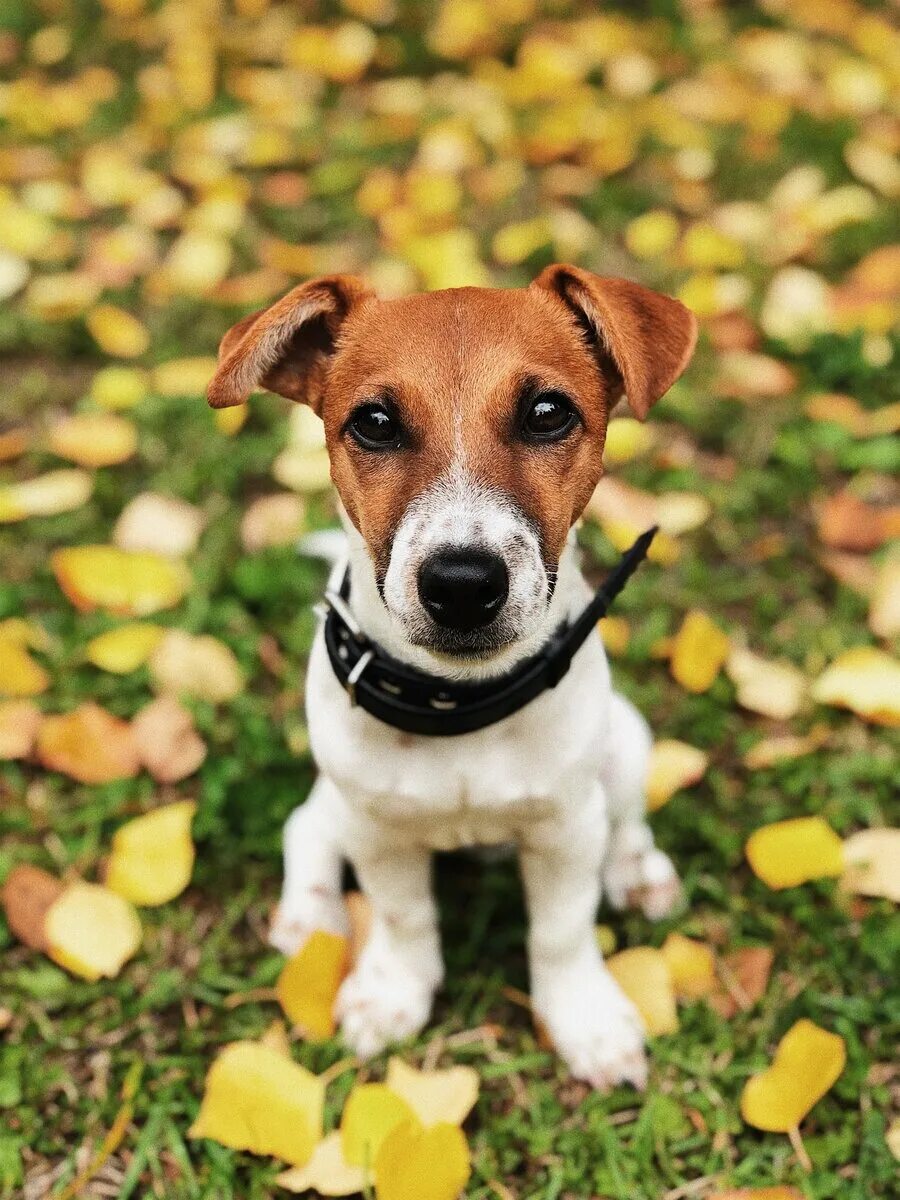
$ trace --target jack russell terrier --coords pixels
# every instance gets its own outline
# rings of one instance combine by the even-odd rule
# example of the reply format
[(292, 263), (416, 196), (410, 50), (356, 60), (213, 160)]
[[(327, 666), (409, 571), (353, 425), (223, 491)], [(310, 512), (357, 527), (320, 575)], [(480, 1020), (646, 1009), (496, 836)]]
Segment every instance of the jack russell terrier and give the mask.
[(647, 1082), (641, 1018), (605, 967), (593, 930), (601, 889), (615, 908), (636, 902), (651, 919), (668, 914), (680, 894), (676, 872), (646, 823), (644, 789), (651, 739), (644, 719), (614, 690), (571, 532), (599, 480), (609, 411), (623, 393), (640, 419), (682, 373), (694, 350), (697, 321), (682, 304), (628, 281), (554, 264), (525, 289), (458, 288), (382, 301), (358, 278), (340, 275), (310, 280), (226, 333), (208, 396), (214, 408), (242, 403), (260, 386), (311, 406), (322, 419), (348, 538), (346, 557), (331, 578), (328, 619), (316, 636), (308, 668), (306, 706), (311, 746), (321, 774), (306, 802), (293, 813), (284, 829), (285, 884), (270, 939), (283, 953), (294, 953), (313, 930), (347, 930), (341, 882), (343, 860), (350, 860), (373, 911), (370, 939), (336, 1001), (344, 1037), (361, 1057), (422, 1030), (444, 973), (430, 876), (432, 851), (513, 843), (518, 848), (530, 922), (528, 945), (533, 1008), (572, 1074), (597, 1088)]

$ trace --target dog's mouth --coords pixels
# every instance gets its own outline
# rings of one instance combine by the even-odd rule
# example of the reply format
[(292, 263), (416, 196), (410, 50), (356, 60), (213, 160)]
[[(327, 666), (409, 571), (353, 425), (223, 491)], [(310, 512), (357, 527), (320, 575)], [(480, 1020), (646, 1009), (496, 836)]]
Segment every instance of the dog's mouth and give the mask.
[(474, 633), (463, 634), (441, 629), (410, 633), (409, 640), (411, 644), (426, 650), (437, 657), (456, 663), (471, 661), (484, 662), (498, 655), (516, 642), (519, 638), (508, 630), (492, 633), (488, 630), (480, 630)]

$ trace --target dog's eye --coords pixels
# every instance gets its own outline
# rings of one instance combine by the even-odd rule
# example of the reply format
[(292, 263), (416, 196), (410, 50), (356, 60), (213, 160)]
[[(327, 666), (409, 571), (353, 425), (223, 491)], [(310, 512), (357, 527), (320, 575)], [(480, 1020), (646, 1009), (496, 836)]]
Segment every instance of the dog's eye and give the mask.
[(522, 433), (528, 441), (561, 441), (578, 423), (578, 415), (567, 397), (557, 392), (543, 392), (529, 402), (525, 410), (522, 422)]
[(376, 402), (370, 402), (356, 409), (347, 425), (347, 430), (357, 443), (365, 449), (376, 450), (393, 448), (399, 445), (402, 429), (399, 422), (384, 405)]

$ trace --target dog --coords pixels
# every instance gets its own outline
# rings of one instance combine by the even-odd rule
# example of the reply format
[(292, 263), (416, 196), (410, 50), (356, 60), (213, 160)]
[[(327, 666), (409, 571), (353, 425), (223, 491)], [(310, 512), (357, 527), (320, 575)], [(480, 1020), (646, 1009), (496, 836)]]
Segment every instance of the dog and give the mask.
[[(697, 321), (683, 304), (629, 281), (558, 263), (521, 289), (457, 288), (382, 301), (356, 276), (314, 278), (230, 328), (207, 397), (215, 408), (242, 403), (259, 387), (307, 404), (321, 417), (347, 535), (347, 557), (331, 578), (334, 601), (362, 640), (416, 676), (484, 694), (543, 652), (557, 631), (584, 609), (592, 594), (579, 569), (573, 529), (599, 480), (609, 411), (623, 395), (641, 420), (688, 365), (697, 338)], [(652, 739), (644, 719), (614, 690), (600, 636), (588, 636), (561, 680), (506, 717), (454, 737), (407, 731), (366, 712), (338, 677), (321, 628), (308, 663), (306, 705), (310, 742), (320, 774), (308, 798), (290, 817), (284, 831), (285, 881), (270, 940), (289, 955), (315, 930), (347, 931), (341, 884), (343, 860), (351, 862), (372, 909), (371, 936), (340, 990), (336, 1010), (346, 1042), (363, 1058), (422, 1030), (444, 974), (430, 871), (433, 851), (513, 843), (518, 850), (529, 919), (527, 943), (533, 1010), (573, 1075), (600, 1090), (625, 1082), (643, 1089), (648, 1073), (641, 1019), (604, 964), (593, 929), (601, 892), (616, 909), (637, 902), (650, 919), (666, 915), (679, 898), (679, 878), (646, 823), (644, 785)]]

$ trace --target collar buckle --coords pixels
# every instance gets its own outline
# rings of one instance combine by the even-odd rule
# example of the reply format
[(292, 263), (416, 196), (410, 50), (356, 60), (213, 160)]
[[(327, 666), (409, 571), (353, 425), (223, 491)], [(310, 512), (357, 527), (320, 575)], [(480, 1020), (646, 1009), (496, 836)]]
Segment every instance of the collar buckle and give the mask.
[(344, 685), (347, 694), (350, 700), (351, 707), (355, 707), (357, 703), (356, 688), (359, 681), (375, 656), (374, 650), (370, 647), (360, 657), (354, 665), (349, 674)]

